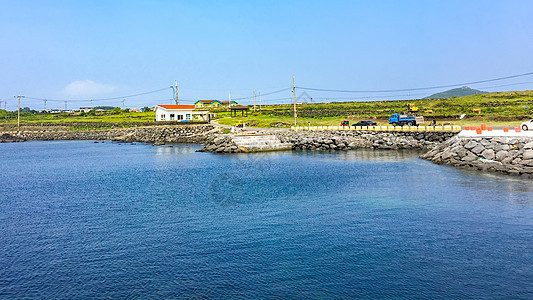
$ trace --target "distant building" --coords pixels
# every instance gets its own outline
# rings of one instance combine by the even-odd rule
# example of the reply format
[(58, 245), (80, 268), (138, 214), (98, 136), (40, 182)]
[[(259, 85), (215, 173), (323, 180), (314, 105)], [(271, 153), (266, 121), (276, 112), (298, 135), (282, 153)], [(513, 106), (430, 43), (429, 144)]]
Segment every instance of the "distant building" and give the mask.
[(156, 121), (188, 121), (192, 120), (193, 109), (195, 109), (195, 105), (156, 105)]
[(88, 112), (92, 110), (94, 108), (92, 107), (80, 107), (79, 111), (82, 112)]
[(239, 104), (235, 101), (228, 101), (210, 100), (199, 100), (195, 103), (195, 107), (200, 108), (226, 108), (237, 105)]
[(209, 121), (209, 113), (206, 111), (194, 111), (196, 105), (158, 105), (155, 107), (156, 117), (155, 121), (175, 121), (186, 122), (190, 121), (195, 120)]
[(139, 112), (143, 111), (143, 110), (136, 108), (132, 109), (129, 109), (129, 112)]

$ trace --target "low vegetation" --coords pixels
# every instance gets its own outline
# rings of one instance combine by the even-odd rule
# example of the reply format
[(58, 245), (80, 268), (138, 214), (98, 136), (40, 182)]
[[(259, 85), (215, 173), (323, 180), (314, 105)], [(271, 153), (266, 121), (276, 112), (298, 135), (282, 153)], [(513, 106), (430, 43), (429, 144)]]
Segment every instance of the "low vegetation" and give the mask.
[[(491, 93), (439, 99), (428, 99), (393, 101), (309, 103), (297, 105), (298, 118), (296, 123), (301, 126), (310, 125), (339, 125), (343, 119), (349, 119), (352, 123), (361, 120), (370, 119), (382, 124), (388, 124), (388, 118), (392, 113), (406, 111), (408, 103), (414, 103), (419, 109), (419, 114), (425, 117), (427, 121), (435, 119), (439, 123), (451, 123), (457, 125), (477, 125), (481, 123), (485, 123), (496, 126), (501, 125), (511, 126), (519, 124), (525, 120), (533, 118), (533, 91), (514, 91), (510, 92)], [(142, 112), (131, 112), (117, 108), (99, 112), (93, 110), (86, 113), (73, 113), (43, 114), (24, 108), (21, 113), (21, 123), (25, 124), (46, 123), (126, 123), (153, 122), (156, 114), (152, 111)], [(253, 111), (252, 106), (247, 117), (231, 118), (229, 110), (211, 110), (218, 115), (220, 124), (233, 125), (239, 120), (245, 122), (247, 126), (264, 127), (287, 127), (294, 124), (293, 105), (263, 105), (261, 111)], [(17, 112), (0, 110), (0, 124), (17, 124)], [(459, 119), (461, 115), (465, 115), (463, 119)]]

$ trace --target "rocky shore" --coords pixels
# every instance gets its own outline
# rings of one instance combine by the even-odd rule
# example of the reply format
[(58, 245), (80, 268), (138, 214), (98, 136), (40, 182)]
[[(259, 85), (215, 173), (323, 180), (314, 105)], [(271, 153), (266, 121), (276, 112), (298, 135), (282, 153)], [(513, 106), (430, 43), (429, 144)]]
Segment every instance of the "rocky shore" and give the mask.
[(2, 133), (4, 134), (0, 134), (0, 143), (21, 142), (25, 141), (27, 140), (23, 137), (6, 133)]
[(134, 142), (139, 142), (152, 143), (156, 145), (161, 145), (167, 143), (193, 143), (204, 144), (209, 142), (215, 138), (220, 129), (210, 125), (183, 125), (179, 126), (153, 126), (103, 130), (73, 131), (64, 130), (62, 131), (31, 130), (18, 132), (0, 133), (0, 142), (7, 142), (31, 140), (110, 140), (127, 143)]
[[(432, 148), (458, 134), (453, 132), (380, 132), (358, 131), (300, 131), (282, 130), (284, 131), (266, 132), (257, 131), (256, 135), (267, 134), (271, 134), (276, 136), (282, 144), (291, 144), (293, 150), (303, 150), (344, 151), (363, 148), (376, 149), (420, 149), (422, 150)], [(243, 152), (238, 146), (231, 135), (217, 137), (209, 142), (201, 151), (223, 153), (228, 153)]]
[(401, 132), (345, 131), (281, 131), (276, 134), (282, 142), (293, 143), (293, 150), (338, 150), (342, 151), (362, 148), (379, 149), (426, 149), (431, 148), (458, 134), (454, 132)]
[(458, 167), (481, 170), (481, 171), (498, 172), (528, 178), (533, 178), (533, 139), (525, 138), (495, 137), (478, 138), (470, 137), (460, 137), (456, 136), (434, 148), (421, 156), (421, 158), (426, 159), (438, 164), (444, 164)]
[[(527, 138), (493, 137), (465, 137), (457, 136), (457, 132), (385, 132), (363, 131), (293, 131), (289, 130), (261, 131), (236, 135), (222, 133), (222, 128), (206, 124), (199, 125), (167, 126), (152, 126), (116, 129), (79, 131), (42, 131), (0, 132), (0, 142), (17, 142), (29, 140), (109, 140), (126, 143), (141, 142), (159, 145), (170, 143), (193, 143), (205, 145), (201, 152), (230, 153), (260, 151), (269, 151), (269, 143), (279, 145), (278, 149), (333, 151), (344, 151), (364, 148), (371, 149), (414, 149), (428, 151), (420, 157), (435, 163), (492, 172), (497, 172), (529, 178), (533, 178), (533, 139)], [(243, 138), (247, 141), (249, 148), (243, 147)], [(255, 135), (258, 145), (253, 145)]]

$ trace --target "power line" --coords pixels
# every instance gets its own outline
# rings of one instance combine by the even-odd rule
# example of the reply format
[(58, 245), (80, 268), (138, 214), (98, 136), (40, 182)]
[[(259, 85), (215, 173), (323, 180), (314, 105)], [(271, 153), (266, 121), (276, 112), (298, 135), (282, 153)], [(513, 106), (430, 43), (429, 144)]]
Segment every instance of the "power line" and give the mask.
[[(285, 91), (291, 90), (292, 88), (288, 87), (290, 88), (286, 88), (282, 89), (267, 93), (263, 94), (263, 96), (279, 93)], [(233, 98), (232, 101), (243, 100), (250, 99), (254, 98), (254, 95), (250, 95), (252, 96), (237, 98)]]
[(325, 89), (318, 88), (300, 87), (295, 88), (306, 90), (319, 91), (331, 92), (352, 93), (367, 93), (390, 92), (402, 92), (409, 91), (426, 90), (442, 88), (448, 88), (452, 87), (470, 85), (482, 83), (498, 81), (503, 80), (520, 77), (526, 76), (533, 75), (533, 72), (509, 76), (491, 79), (471, 82), (461, 83), (449, 85), (445, 85), (428, 87), (423, 87), (404, 89), (379, 90), (347, 90)]
[[(96, 98), (88, 99), (81, 99), (69, 100), (67, 101), (74, 102), (78, 102), (97, 101), (101, 101), (116, 100), (135, 97), (159, 92), (169, 89), (167, 88), (163, 88), (161, 89), (155, 90), (141, 93), (123, 96), (114, 97), (106, 98), (100, 98), (94, 99)], [(25, 98), (36, 100), (41, 100), (54, 101), (63, 102), (66, 100), (62, 99), (48, 99), (33, 97), (27, 97)]]

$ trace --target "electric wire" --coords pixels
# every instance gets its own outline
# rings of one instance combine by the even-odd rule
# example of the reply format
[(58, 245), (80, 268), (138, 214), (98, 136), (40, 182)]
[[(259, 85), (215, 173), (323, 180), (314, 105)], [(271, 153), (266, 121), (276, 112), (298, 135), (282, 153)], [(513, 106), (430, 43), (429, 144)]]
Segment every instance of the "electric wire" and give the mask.
[(526, 73), (497, 78), (485, 80), (471, 82), (461, 83), (449, 85), (444, 85), (428, 87), (423, 87), (403, 89), (378, 90), (348, 90), (326, 89), (319, 88), (301, 87), (295, 87), (298, 89), (316, 91), (332, 92), (351, 93), (367, 93), (390, 92), (403, 92), (410, 91), (427, 90), (460, 86), (470, 85), (482, 83), (498, 81), (520, 77), (526, 76), (533, 75), (533, 72)]

